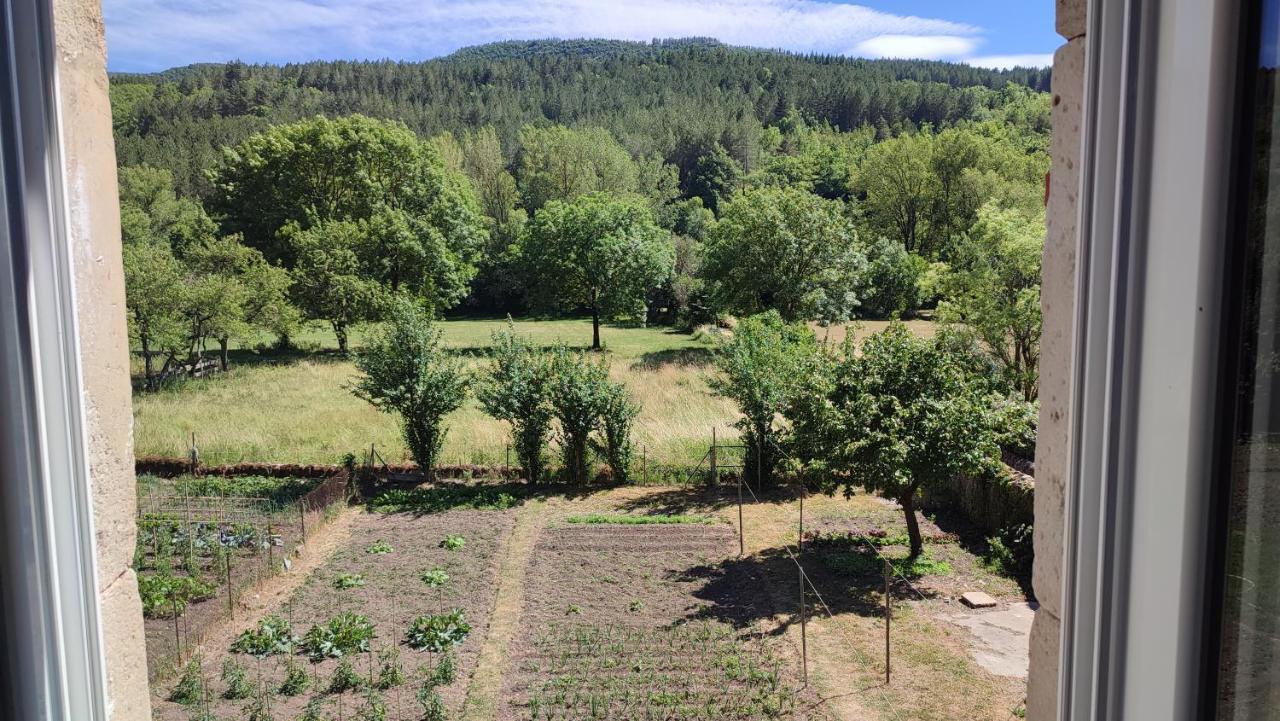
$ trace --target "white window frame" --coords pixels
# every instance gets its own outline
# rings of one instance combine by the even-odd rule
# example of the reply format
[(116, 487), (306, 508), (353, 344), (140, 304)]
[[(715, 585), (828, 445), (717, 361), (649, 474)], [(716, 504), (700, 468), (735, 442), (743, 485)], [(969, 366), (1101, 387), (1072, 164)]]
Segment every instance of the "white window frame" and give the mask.
[(5, 718), (108, 721), (108, 703), (97, 580), (94, 527), (81, 382), (73, 267), (66, 229), (70, 227), (62, 191), (64, 184), (51, 0), (0, 0), (0, 198), (0, 366), (0, 526), (0, 632), (4, 648), (0, 682)]
[(1211, 538), (1210, 492), (1217, 444), (1216, 404), (1220, 391), (1224, 261), (1227, 250), (1241, 11), (1245, 0), (1093, 0), (1089, 9), (1084, 107), (1071, 431), (1066, 519), (1059, 709), (1060, 719), (1158, 719), (1165, 721), (1200, 718), (1207, 707), (1204, 668)]

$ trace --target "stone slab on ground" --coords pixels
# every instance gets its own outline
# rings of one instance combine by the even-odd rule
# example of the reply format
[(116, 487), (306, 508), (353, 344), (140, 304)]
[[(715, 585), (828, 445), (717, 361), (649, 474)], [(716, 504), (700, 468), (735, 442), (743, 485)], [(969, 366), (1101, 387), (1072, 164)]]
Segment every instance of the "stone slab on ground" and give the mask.
[(951, 615), (946, 619), (971, 631), (970, 650), (974, 659), (981, 667), (994, 674), (1011, 677), (1027, 678), (1029, 663), (1029, 637), (1036, 604), (1022, 603), (1012, 603), (1006, 609)]
[(986, 593), (981, 591), (972, 591), (962, 594), (960, 599), (963, 604), (973, 609), (992, 608), (997, 605), (996, 600)]

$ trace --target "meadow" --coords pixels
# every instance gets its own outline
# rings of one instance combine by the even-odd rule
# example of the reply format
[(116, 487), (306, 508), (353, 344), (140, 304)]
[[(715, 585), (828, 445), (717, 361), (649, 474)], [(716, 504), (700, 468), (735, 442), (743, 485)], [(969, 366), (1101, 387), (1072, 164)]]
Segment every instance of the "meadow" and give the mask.
[[(338, 356), (332, 333), (314, 327), (294, 339), (302, 352), (279, 354), (262, 349), (265, 338), (248, 341), (232, 351), (232, 368), (228, 373), (134, 396), (134, 452), (140, 456), (186, 456), (193, 432), (203, 461), (210, 463), (249, 461), (301, 463), (339, 463), (347, 452), (362, 456), (373, 443), (388, 463), (409, 460), (394, 417), (381, 413), (348, 391), (356, 369), (350, 359)], [(706, 454), (713, 426), (722, 437), (733, 437), (738, 413), (732, 402), (714, 395), (708, 383), (713, 368), (714, 330), (685, 334), (665, 327), (603, 327), (601, 333), (613, 376), (627, 384), (642, 409), (635, 428), (635, 439), (650, 464), (693, 466)], [(509, 426), (485, 415), (473, 398), (448, 418), (449, 433), (442, 464), (504, 464)], [(517, 331), (539, 346), (585, 348), (591, 339), (590, 320), (583, 319), (515, 321)], [(478, 370), (493, 333), (506, 325), (506, 319), (441, 321), (446, 346), (473, 358)], [(818, 338), (836, 342), (843, 340), (847, 327), (817, 328)], [(865, 321), (855, 331), (862, 335), (882, 329), (884, 321)], [(927, 321), (910, 321), (913, 332), (930, 335), (933, 325)], [(352, 334), (353, 346), (360, 347), (361, 333)]]

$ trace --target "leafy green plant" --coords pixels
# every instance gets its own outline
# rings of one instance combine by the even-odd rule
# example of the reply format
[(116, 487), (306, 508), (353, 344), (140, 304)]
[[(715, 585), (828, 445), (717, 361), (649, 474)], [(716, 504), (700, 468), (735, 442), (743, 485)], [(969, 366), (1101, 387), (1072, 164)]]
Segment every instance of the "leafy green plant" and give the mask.
[(254, 690), (252, 684), (248, 681), (246, 671), (243, 665), (231, 658), (227, 658), (224, 662), (221, 669), (221, 679), (226, 686), (223, 696), (228, 699), (235, 700), (250, 698)]
[(577, 524), (651, 525), (708, 524), (714, 520), (703, 516), (676, 514), (641, 515), (615, 514), (596, 514), (571, 516), (566, 519), (566, 523)]
[(302, 715), (298, 717), (297, 721), (328, 721), (325, 712), (328, 701), (323, 696), (315, 695), (310, 698), (304, 708)]
[(327, 688), (329, 693), (342, 693), (349, 690), (360, 690), (368, 681), (357, 673), (349, 656), (343, 656), (330, 678)]
[(610, 468), (613, 482), (625, 483), (630, 481), (630, 470), (633, 462), (634, 448), (631, 436), (632, 425), (640, 412), (640, 406), (633, 401), (626, 384), (608, 381), (604, 386), (600, 406), (600, 430), (604, 437), (601, 449)]
[(270, 693), (264, 690), (259, 691), (251, 697), (249, 701), (244, 707), (243, 712), (245, 721), (275, 721), (274, 717), (271, 712), (270, 701)]
[(432, 588), (440, 588), (449, 582), (449, 574), (443, 569), (438, 567), (435, 567), (423, 573), (421, 579), (426, 585)]
[(262, 658), (273, 655), (291, 653), (297, 642), (290, 623), (286, 620), (274, 615), (261, 620), (255, 629), (248, 629), (242, 632), (231, 645), (231, 650), (236, 653), (246, 654)]
[(480, 510), (505, 510), (518, 505), (520, 499), (526, 492), (524, 486), (505, 484), (500, 486), (470, 485), (455, 483), (443, 483), (435, 486), (410, 489), (389, 489), (374, 497), (369, 503), (371, 510), (387, 513), (406, 512), (422, 514), (436, 513), (461, 508)]
[(422, 708), (422, 721), (447, 721), (448, 715), (446, 706), (430, 680), (421, 686), (416, 695), (416, 699)]
[(441, 686), (453, 683), (456, 678), (456, 659), (453, 651), (450, 649), (443, 652), (438, 659), (432, 674), (432, 678), (435, 684)]
[(401, 685), (406, 681), (403, 665), (400, 660), (398, 647), (388, 646), (378, 652), (379, 668), (376, 685), (377, 689), (386, 690)]
[(356, 714), (356, 721), (386, 721), (387, 717), (387, 708), (385, 702), (382, 697), (375, 688), (370, 687), (366, 689), (363, 701)]
[(190, 603), (205, 600), (212, 597), (216, 593), (217, 585), (200, 577), (178, 576), (163, 573), (152, 575), (138, 575), (139, 593), (142, 601), (144, 616), (151, 618), (172, 618), (175, 612), (180, 615), (185, 611)]
[(588, 481), (590, 437), (599, 424), (609, 386), (608, 369), (604, 362), (589, 360), (584, 353), (573, 353), (562, 346), (552, 359), (553, 382), (552, 387), (552, 403), (559, 426), (563, 473), (569, 482), (582, 484)]
[(379, 539), (367, 549), (367, 553), (372, 554), (381, 555), (393, 553), (394, 551), (393, 547), (388, 543), (381, 539)]
[(374, 636), (374, 626), (367, 617), (349, 612), (345, 612), (332, 618), (323, 625), (313, 625), (302, 639), (301, 649), (314, 660), (326, 658), (338, 658), (354, 653), (367, 651)]
[(195, 655), (184, 666), (180, 677), (169, 697), (170, 701), (186, 706), (193, 706), (201, 702), (206, 684), (203, 672), (201, 656)]
[(466, 540), (462, 535), (450, 534), (443, 539), (439, 544), (441, 548), (452, 551), (460, 550), (462, 548), (466, 545)]
[(303, 668), (291, 660), (286, 669), (285, 677), (279, 688), (279, 694), (290, 697), (299, 695), (309, 687), (311, 679)]
[(459, 608), (447, 613), (425, 616), (420, 616), (414, 619), (406, 633), (406, 642), (412, 649), (439, 652), (462, 643), (470, 633), (472, 627), (466, 622), (464, 612)]
[(634, 599), (629, 603), (628, 610), (633, 613), (637, 613), (643, 610), (644, 605), (642, 601), (638, 599)]
[(365, 586), (365, 580), (362, 574), (354, 573), (344, 573), (335, 578), (333, 584), (336, 589), (343, 590)]
[(544, 451), (550, 434), (553, 415), (551, 400), (551, 366), (547, 354), (532, 349), (527, 341), (514, 332), (514, 323), (508, 320), (508, 328), (493, 334), (491, 348), (494, 361), (476, 395), (487, 414), (511, 424), (516, 455), (530, 483), (537, 484), (542, 478), (545, 466)]

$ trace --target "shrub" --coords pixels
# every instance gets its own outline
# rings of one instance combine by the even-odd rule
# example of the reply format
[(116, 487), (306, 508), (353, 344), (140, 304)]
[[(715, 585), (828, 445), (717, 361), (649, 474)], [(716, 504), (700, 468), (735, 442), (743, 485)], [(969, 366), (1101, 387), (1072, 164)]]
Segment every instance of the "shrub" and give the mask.
[(902, 243), (885, 237), (880, 237), (868, 247), (869, 262), (865, 275), (862, 303), (858, 316), (873, 318), (886, 318), (909, 315), (919, 308), (923, 300), (920, 285), (921, 279), (928, 267), (928, 262), (919, 256), (907, 251)]
[(1033, 526), (1029, 524), (1017, 524), (1001, 530), (999, 535), (986, 539), (989, 549), (984, 559), (985, 565), (1001, 574), (1018, 579), (1030, 578), (1034, 558), (1033, 535)]
[(624, 384), (607, 382), (601, 400), (600, 428), (604, 436), (603, 450), (615, 482), (624, 483), (628, 481), (634, 453), (631, 437), (631, 431), (634, 420), (640, 412), (639, 406), (632, 402), (629, 392)]
[(553, 378), (552, 401), (556, 417), (559, 422), (563, 472), (571, 483), (585, 483), (588, 479), (589, 460), (588, 455), (590, 435), (597, 426), (602, 413), (609, 384), (607, 366), (602, 362), (591, 362), (584, 353), (572, 353), (562, 346), (552, 360)]
[(463, 643), (471, 631), (471, 626), (466, 622), (464, 612), (460, 609), (455, 609), (449, 613), (416, 617), (406, 633), (406, 642), (412, 649), (440, 652)]
[(277, 616), (271, 616), (259, 622), (257, 628), (243, 631), (232, 644), (231, 650), (236, 653), (252, 655), (260, 658), (280, 654), (291, 653), (297, 642), (289, 622)]
[(1027, 459), (1034, 457), (1036, 444), (1039, 406), (1038, 401), (1024, 401), (1018, 398), (1005, 398), (995, 397), (992, 404), (995, 437), (999, 446)]
[(403, 436), (415, 461), (430, 479), (447, 432), (443, 424), (444, 417), (460, 407), (465, 400), (470, 378), (462, 360), (449, 354), (441, 345), (441, 331), (433, 327), (426, 313), (405, 299), (393, 302), (388, 324), (376, 332), (357, 357), (356, 364), (361, 374), (351, 392), (386, 412), (398, 413), (401, 418)]
[(349, 612), (345, 612), (333, 618), (323, 625), (313, 625), (302, 640), (302, 648), (314, 661), (326, 658), (338, 658), (354, 653), (367, 651), (374, 634), (374, 627), (367, 617)]
[(507, 329), (493, 334), (491, 351), (494, 361), (476, 395), (487, 414), (511, 424), (514, 449), (530, 483), (539, 483), (544, 472), (544, 452), (551, 430), (551, 422), (554, 414), (552, 404), (552, 369), (548, 356), (531, 348), (526, 341), (515, 334), (513, 323), (509, 320)]

